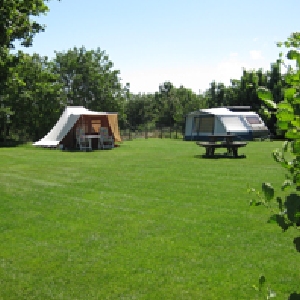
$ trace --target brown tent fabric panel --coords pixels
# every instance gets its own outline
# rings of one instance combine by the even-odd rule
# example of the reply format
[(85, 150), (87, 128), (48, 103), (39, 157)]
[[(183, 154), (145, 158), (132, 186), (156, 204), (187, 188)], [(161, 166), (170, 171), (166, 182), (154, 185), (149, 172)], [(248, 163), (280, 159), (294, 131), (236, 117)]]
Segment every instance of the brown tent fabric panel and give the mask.
[(114, 138), (116, 142), (120, 142), (122, 141), (119, 133), (118, 121), (117, 114), (109, 114), (108, 116), (107, 114), (109, 126), (111, 129), (114, 136)]
[[(110, 135), (113, 135), (116, 142), (121, 142), (121, 138), (119, 132), (118, 121), (117, 114), (111, 114), (107, 115), (81, 115), (77, 122), (76, 122), (72, 128), (68, 133), (63, 139), (60, 143), (68, 147), (76, 147), (76, 127), (84, 127), (86, 134), (97, 134), (100, 132), (94, 132), (93, 123), (98, 121), (101, 127), (107, 127)], [(97, 148), (95, 139), (93, 142), (93, 148)]]

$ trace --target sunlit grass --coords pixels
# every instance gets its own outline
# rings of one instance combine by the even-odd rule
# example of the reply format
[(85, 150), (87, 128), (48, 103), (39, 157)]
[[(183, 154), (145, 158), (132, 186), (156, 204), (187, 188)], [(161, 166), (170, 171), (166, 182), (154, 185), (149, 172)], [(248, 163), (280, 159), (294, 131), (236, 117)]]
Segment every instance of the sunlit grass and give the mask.
[(284, 177), (280, 167), (272, 160), (271, 151), (280, 146), (280, 142), (253, 142), (239, 151), (247, 157), (240, 159), (206, 159), (201, 156), (205, 151), (193, 143), (166, 139), (130, 140), (112, 151), (69, 152), (22, 147), (0, 149), (0, 190), (1, 218), (0, 222), (1, 238), (0, 253), (1, 299), (255, 299), (257, 294), (252, 287), (262, 273), (266, 276), (268, 285), (277, 293), (278, 299), (282, 299), (292, 292), (299, 292), (299, 254), (294, 250), (292, 242), (293, 232), (282, 233), (276, 225), (266, 224), (270, 211), (262, 208), (250, 208), (248, 204), (250, 197), (247, 193), (247, 185), (258, 189), (263, 181), (269, 181), (278, 186)]

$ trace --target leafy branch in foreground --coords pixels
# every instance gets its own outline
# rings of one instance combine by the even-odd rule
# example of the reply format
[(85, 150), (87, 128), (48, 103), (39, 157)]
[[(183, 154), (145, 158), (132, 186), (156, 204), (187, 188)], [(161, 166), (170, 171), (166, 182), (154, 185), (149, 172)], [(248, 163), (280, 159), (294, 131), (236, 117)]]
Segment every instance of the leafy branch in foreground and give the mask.
[[(291, 227), (299, 229), (300, 225), (300, 54), (299, 50), (300, 42), (300, 33), (293, 33), (285, 43), (278, 43), (278, 47), (284, 45), (287, 49), (287, 59), (291, 62), (288, 67), (285, 79), (288, 85), (284, 92), (284, 100), (276, 105), (273, 101), (272, 95), (268, 90), (260, 88), (258, 92), (259, 97), (263, 100), (266, 105), (273, 108), (277, 107), (276, 115), (278, 128), (285, 131), (285, 137), (288, 139), (283, 144), (281, 149), (277, 149), (273, 151), (273, 158), (278, 163), (286, 170), (286, 177), (280, 188), (283, 194), (276, 197), (274, 188), (271, 183), (262, 183), (262, 193), (258, 192), (253, 189), (249, 189), (250, 192), (254, 192), (258, 197), (250, 202), (251, 205), (263, 205), (274, 210), (274, 201), (275, 199), (276, 212), (269, 217), (269, 222), (275, 222), (285, 231)], [(294, 239), (296, 250), (300, 252), (300, 236)], [(281, 53), (281, 62), (284, 63)]]
[[(250, 205), (263, 205), (274, 211), (267, 222), (278, 224), (284, 232), (290, 228), (300, 229), (300, 50), (300, 33), (294, 33), (283, 43), (278, 43), (279, 48), (284, 45), (287, 50), (287, 58), (291, 64), (285, 64), (282, 53), (280, 53), (280, 62), (287, 67), (287, 72), (285, 78), (287, 86), (284, 92), (284, 100), (276, 105), (273, 101), (271, 92), (263, 88), (258, 89), (258, 96), (264, 101), (265, 105), (276, 110), (277, 124), (278, 128), (284, 131), (287, 140), (283, 143), (282, 148), (273, 151), (273, 158), (278, 163), (286, 170), (286, 177), (280, 188), (281, 194), (276, 196), (274, 188), (271, 183), (262, 183), (262, 193), (250, 188), (248, 191), (256, 193), (258, 199), (250, 201)], [(300, 252), (300, 236), (296, 236), (293, 241), (296, 251)], [(298, 299), (299, 294), (294, 293), (290, 295), (289, 299)]]

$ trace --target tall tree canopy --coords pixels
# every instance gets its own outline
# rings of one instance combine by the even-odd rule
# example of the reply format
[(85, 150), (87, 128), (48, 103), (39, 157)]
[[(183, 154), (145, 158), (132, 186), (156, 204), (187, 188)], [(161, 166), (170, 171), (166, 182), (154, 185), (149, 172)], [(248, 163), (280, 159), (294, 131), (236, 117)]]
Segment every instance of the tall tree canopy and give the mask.
[(12, 131), (21, 133), (23, 137), (26, 136), (35, 140), (46, 134), (56, 121), (61, 112), (61, 109), (64, 104), (62, 94), (62, 86), (57, 75), (52, 73), (51, 67), (54, 62), (49, 62), (47, 58), (42, 57), (37, 54), (30, 55), (19, 52), (19, 63), (12, 70), (10, 75), (12, 79), (10, 86), (6, 89), (8, 90), (7, 97), (13, 114), (10, 118), (12, 124), (9, 127)]
[(44, 0), (25, 0), (27, 1), (18, 0), (14, 1), (10, 0), (0, 0), (0, 76), (0, 85), (3, 85), (8, 75), (8, 70), (12, 65), (16, 63), (16, 57), (10, 55), (10, 49), (14, 48), (14, 43), (16, 40), (20, 40), (21, 44), (26, 47), (31, 46), (35, 34), (44, 30), (44, 26), (35, 21), (30, 17), (35, 16), (39, 16), (40, 14), (44, 14), (49, 10)]
[(25, 58), (21, 55), (14, 55), (9, 51), (15, 47), (15, 43), (18, 39), (23, 46), (28, 47), (32, 45), (33, 37), (38, 33), (44, 30), (44, 26), (31, 18), (46, 13), (49, 9), (45, 3), (48, 0), (0, 0), (0, 80), (0, 136), (3, 135), (5, 140), (7, 126), (10, 122), (10, 117), (15, 114), (12, 107), (13, 105), (11, 101), (17, 89), (13, 93), (12, 86), (16, 87), (21, 81), (17, 80), (15, 67), (20, 63), (23, 63)]
[(57, 52), (52, 71), (60, 76), (60, 80), (63, 85), (67, 105), (82, 105), (89, 109), (101, 111), (118, 111), (120, 103), (118, 101), (122, 95), (123, 90), (122, 89), (119, 77), (119, 70), (114, 70), (113, 65), (105, 51), (101, 51), (99, 47), (97, 50), (87, 50), (83, 47), (79, 48), (76, 47), (65, 52)]
[(39, 32), (44, 30), (44, 26), (31, 19), (31, 16), (37, 16), (41, 14), (45, 14), (48, 10), (48, 8), (44, 0), (25, 0), (27, 1), (18, 0), (14, 1), (10, 0), (0, 0), (0, 13), (1, 17), (0, 22), (0, 46), (10, 48), (14, 47), (14, 41), (18, 39), (21, 40), (21, 44), (25, 46), (31, 46), (34, 35)]

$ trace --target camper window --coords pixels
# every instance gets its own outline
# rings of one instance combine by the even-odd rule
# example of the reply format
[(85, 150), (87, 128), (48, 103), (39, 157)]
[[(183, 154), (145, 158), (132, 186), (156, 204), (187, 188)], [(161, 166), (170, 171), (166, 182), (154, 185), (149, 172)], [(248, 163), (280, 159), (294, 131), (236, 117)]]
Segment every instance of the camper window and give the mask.
[(194, 119), (194, 123), (193, 132), (196, 133), (209, 133), (209, 134), (213, 133), (214, 127), (214, 117), (212, 116), (203, 116), (199, 117), (195, 117)]
[(256, 116), (247, 116), (246, 119), (248, 123), (252, 125), (253, 124), (260, 124), (262, 123), (260, 119)]

